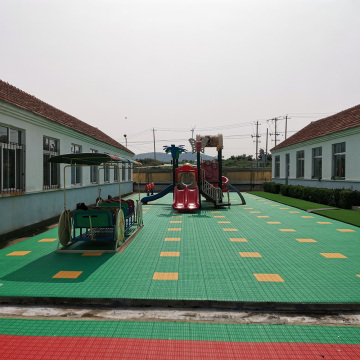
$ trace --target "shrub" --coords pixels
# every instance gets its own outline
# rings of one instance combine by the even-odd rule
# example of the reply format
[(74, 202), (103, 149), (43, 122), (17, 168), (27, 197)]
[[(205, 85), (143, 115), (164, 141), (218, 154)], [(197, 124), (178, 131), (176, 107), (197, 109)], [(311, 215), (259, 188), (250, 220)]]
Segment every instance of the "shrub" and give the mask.
[(281, 184), (276, 183), (272, 182), (266, 182), (264, 183), (263, 184), (263, 188), (265, 192), (269, 192), (272, 193), (277, 194), (279, 193)]
[(289, 193), (289, 189), (290, 185), (281, 185), (280, 187), (280, 191), (279, 191), (281, 195), (286, 196), (290, 196), (288, 195)]
[(328, 201), (328, 205), (336, 207), (340, 207), (339, 206), (340, 195), (341, 189), (333, 189), (329, 197)]
[(350, 209), (353, 205), (354, 198), (353, 198), (355, 194), (354, 193), (356, 192), (349, 190), (341, 190), (339, 196), (339, 207), (347, 209)]

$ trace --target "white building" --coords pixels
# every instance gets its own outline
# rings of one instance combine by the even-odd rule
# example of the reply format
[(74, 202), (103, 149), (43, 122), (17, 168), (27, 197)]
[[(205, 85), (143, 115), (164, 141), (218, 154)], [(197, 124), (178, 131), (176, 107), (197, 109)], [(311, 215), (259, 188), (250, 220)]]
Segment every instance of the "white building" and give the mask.
[(351, 108), (326, 118), (311, 123), (307, 126), (272, 149), (272, 180), (276, 183), (334, 189), (334, 188), (360, 190), (360, 105)]
[[(74, 152), (92, 152), (107, 153), (131, 159), (134, 154), (122, 145), (98, 129), (85, 123), (0, 80), (0, 234), (0, 239), (21, 228), (46, 221), (59, 215), (63, 208), (63, 191), (59, 191), (63, 186), (63, 165), (47, 163), (47, 159), (52, 156)], [(94, 204), (98, 195), (98, 180), (101, 184), (102, 197), (118, 195), (118, 181), (121, 181), (122, 194), (133, 192), (132, 171), (130, 164), (123, 164), (121, 171), (120, 178), (111, 170), (99, 172), (86, 168), (78, 168), (74, 171), (66, 171), (67, 209), (75, 209), (77, 203)]]

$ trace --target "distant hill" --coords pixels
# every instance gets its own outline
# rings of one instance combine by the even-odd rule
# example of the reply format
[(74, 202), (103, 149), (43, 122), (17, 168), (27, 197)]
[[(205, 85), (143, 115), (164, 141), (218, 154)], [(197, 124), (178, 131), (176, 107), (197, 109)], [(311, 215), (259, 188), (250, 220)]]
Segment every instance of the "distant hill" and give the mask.
[[(156, 160), (158, 160), (166, 163), (170, 163), (171, 159), (171, 154), (167, 154), (163, 152), (157, 152), (156, 155)], [(195, 154), (189, 153), (183, 153), (179, 156), (179, 161), (181, 162), (182, 160), (191, 161), (196, 161), (196, 152)], [(148, 152), (150, 153), (145, 153), (134, 155), (133, 159), (139, 160), (147, 158), (151, 158), (152, 160), (154, 157), (154, 153), (152, 152)], [(215, 157), (202, 154), (201, 155), (202, 159), (205, 160), (211, 160)]]

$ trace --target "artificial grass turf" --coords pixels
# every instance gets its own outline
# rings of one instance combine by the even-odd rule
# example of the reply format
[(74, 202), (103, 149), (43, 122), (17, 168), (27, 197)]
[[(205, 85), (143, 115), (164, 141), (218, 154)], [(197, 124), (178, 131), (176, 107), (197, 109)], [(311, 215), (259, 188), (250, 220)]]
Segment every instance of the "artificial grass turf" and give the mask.
[[(284, 204), (304, 210), (314, 209), (321, 208), (335, 208), (330, 206), (289, 197), (279, 194), (275, 194), (266, 192), (258, 191), (253, 191), (248, 193), (261, 197)], [(321, 210), (311, 212), (319, 215), (347, 223), (353, 225), (360, 227), (360, 212), (358, 211), (336, 208), (339, 210)]]

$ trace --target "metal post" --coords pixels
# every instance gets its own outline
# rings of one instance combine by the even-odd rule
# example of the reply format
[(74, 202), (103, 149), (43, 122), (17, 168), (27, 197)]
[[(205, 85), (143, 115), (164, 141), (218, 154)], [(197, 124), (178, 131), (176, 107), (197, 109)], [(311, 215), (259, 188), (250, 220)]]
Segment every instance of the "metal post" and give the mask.
[(201, 193), (202, 189), (201, 184), (201, 167), (200, 160), (200, 151), (197, 151), (197, 162), (198, 178), (198, 182), (199, 198), (200, 210), (201, 208)]
[[(221, 147), (218, 151), (218, 156), (219, 172), (219, 180), (218, 185), (219, 183), (219, 188), (222, 192), (222, 151)], [(222, 202), (222, 198), (220, 196), (219, 202)]]
[(154, 148), (154, 158), (156, 161), (156, 157), (155, 142), (155, 130), (153, 127), (153, 134)]

